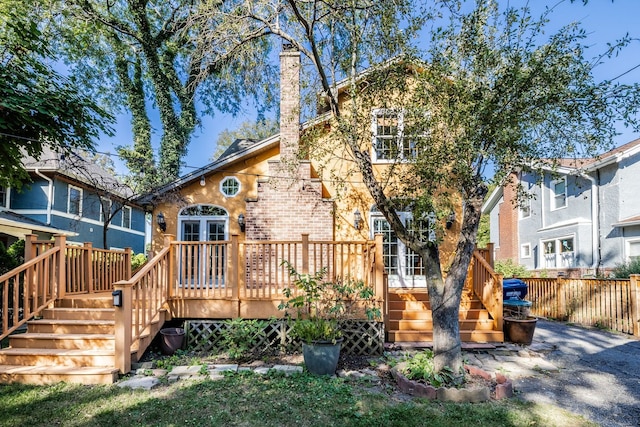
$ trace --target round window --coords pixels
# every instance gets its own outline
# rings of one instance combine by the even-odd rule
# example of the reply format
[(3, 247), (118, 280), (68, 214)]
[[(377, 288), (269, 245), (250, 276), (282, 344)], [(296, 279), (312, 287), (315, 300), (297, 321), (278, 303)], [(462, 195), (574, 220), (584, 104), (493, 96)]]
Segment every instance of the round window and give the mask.
[(234, 196), (238, 194), (240, 190), (240, 183), (237, 178), (233, 177), (226, 177), (221, 183), (221, 190), (224, 195), (228, 197)]

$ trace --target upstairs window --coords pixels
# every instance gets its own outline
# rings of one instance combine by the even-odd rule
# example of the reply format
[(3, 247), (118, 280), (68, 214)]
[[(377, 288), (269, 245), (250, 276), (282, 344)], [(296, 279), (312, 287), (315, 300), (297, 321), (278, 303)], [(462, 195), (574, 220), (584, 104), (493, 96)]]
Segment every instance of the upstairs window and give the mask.
[(553, 210), (554, 210), (566, 207), (567, 198), (566, 193), (566, 176), (557, 180), (552, 181), (551, 183), (552, 201), (551, 205)]
[(402, 110), (384, 109), (377, 109), (373, 111), (372, 118), (373, 150), (374, 162), (390, 162), (415, 158), (417, 154), (416, 138), (404, 135), (404, 130), (406, 122), (405, 114)]
[(110, 199), (101, 197), (100, 200), (100, 222), (105, 223), (108, 219), (109, 221), (110, 217), (112, 209), (112, 202)]
[(68, 194), (67, 213), (74, 215), (81, 215), (82, 209), (82, 198), (83, 192), (81, 188), (70, 185), (68, 187)]
[(132, 211), (130, 206), (124, 206), (122, 209), (122, 227), (130, 229), (131, 227), (131, 215)]
[(527, 199), (521, 201), (519, 208), (520, 219), (530, 218), (531, 214), (531, 199), (529, 198), (525, 198)]
[(0, 208), (8, 208), (8, 203), (9, 199), (8, 188), (6, 188), (2, 186), (0, 186)]

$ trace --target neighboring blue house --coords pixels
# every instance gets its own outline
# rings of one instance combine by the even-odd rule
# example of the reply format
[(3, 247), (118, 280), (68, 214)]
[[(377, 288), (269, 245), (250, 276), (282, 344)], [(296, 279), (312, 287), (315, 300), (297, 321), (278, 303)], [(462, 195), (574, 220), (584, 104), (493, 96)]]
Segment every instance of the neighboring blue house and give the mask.
[(559, 273), (574, 277), (589, 275), (606, 275), (618, 264), (640, 257), (640, 199), (639, 195), (640, 163), (640, 138), (592, 159), (564, 160), (554, 172), (549, 168), (542, 178), (523, 173), (513, 176), (533, 198), (520, 208), (514, 204), (516, 190), (511, 186), (496, 189), (489, 197), (482, 210), (490, 216), (490, 236), (495, 248), (495, 260), (511, 259), (529, 269), (552, 276)]
[[(129, 247), (136, 253), (144, 252), (145, 238), (145, 211), (134, 201), (133, 192), (119, 181), (105, 169), (79, 155), (60, 155), (46, 147), (40, 159), (24, 158), (23, 162), (32, 179), (32, 183), (26, 183), (20, 191), (9, 188), (0, 188), (0, 240), (6, 245), (24, 236), (29, 231), (45, 239), (59, 232), (67, 235), (67, 242), (91, 242), (95, 248), (115, 249)], [(104, 223), (108, 223), (105, 234)]]

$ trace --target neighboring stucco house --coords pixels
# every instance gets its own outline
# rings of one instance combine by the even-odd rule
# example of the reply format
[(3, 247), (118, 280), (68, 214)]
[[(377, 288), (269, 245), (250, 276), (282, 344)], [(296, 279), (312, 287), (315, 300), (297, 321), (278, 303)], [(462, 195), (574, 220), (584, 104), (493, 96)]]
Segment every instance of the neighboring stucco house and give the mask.
[[(371, 239), (379, 233), (384, 235), (384, 254), (390, 287), (425, 286), (422, 260), (397, 239), (384, 218), (377, 210), (352, 160), (340, 153), (330, 153), (331, 158), (320, 161), (314, 158), (298, 160), (300, 147), (305, 147), (305, 132), (321, 133), (319, 139), (332, 137), (331, 113), (320, 112), (316, 118), (300, 124), (300, 52), (285, 49), (280, 55), (281, 64), (280, 133), (260, 141), (237, 140), (215, 161), (172, 182), (141, 198), (140, 202), (153, 212), (152, 251), (157, 252), (164, 246), (163, 234), (172, 234), (179, 241), (204, 241), (227, 240), (233, 235), (238, 235), (240, 240), (255, 241), (283, 241), (300, 240), (302, 234), (308, 234), (311, 241), (361, 241)], [(367, 113), (372, 120), (366, 127), (372, 131), (370, 151), (376, 168), (386, 168), (394, 161), (392, 156), (405, 149), (400, 138), (399, 111), (375, 109)], [(453, 246), (451, 240), (459, 229), (459, 224), (453, 224), (444, 237), (441, 253), (444, 260), (451, 255)], [(339, 102), (349, 102), (348, 92), (338, 85)], [(399, 215), (404, 221), (411, 221), (410, 209), (400, 210)], [(344, 182), (335, 177), (345, 177)]]
[[(28, 157), (24, 158), (23, 162), (31, 178), (31, 182), (25, 183), (20, 191), (10, 188), (0, 188), (0, 226), (6, 221), (5, 227), (0, 228), (0, 236), (5, 244), (9, 244), (27, 234), (36, 234), (41, 239), (47, 239), (56, 234), (66, 234), (68, 242), (90, 243), (97, 248), (115, 248), (122, 249), (129, 246), (135, 253), (143, 252), (145, 243), (145, 214), (140, 205), (133, 201), (133, 194), (105, 169), (79, 155), (73, 154), (61, 155), (46, 146), (39, 160)], [(111, 216), (106, 232), (106, 246), (103, 230), (106, 215)]]
[(515, 187), (511, 185), (493, 190), (483, 208), (483, 212), (490, 215), (490, 236), (495, 248), (495, 260), (511, 259), (529, 269), (554, 275), (559, 273), (572, 276), (607, 274), (615, 265), (640, 257), (640, 199), (637, 194), (640, 171), (640, 138), (592, 159), (563, 160), (555, 171), (550, 168), (540, 177), (524, 173), (514, 174), (514, 181), (519, 182), (532, 197), (529, 201), (519, 207), (515, 204)]

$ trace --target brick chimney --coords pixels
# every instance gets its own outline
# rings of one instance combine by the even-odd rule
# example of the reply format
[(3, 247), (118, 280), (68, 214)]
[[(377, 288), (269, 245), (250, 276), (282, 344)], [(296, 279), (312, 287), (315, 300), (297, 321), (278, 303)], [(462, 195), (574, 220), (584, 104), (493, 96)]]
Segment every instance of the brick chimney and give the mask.
[(283, 50), (280, 54), (280, 151), (281, 161), (287, 162), (287, 158), (295, 159), (299, 151), (300, 113), (300, 52), (290, 45), (284, 45)]

